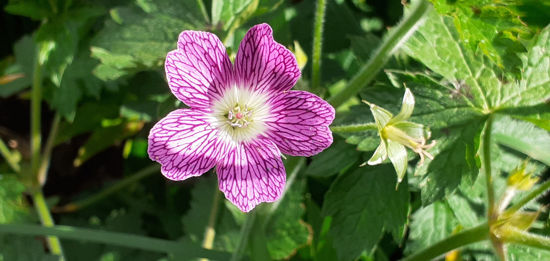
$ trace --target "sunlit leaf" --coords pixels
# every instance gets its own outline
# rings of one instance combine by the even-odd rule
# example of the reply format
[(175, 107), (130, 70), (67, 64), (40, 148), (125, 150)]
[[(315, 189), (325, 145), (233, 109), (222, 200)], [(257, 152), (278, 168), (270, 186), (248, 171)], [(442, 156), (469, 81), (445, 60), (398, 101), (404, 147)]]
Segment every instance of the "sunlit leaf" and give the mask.
[(333, 244), (337, 251), (339, 258), (343, 260), (354, 260), (363, 250), (370, 251), (379, 240), (384, 231), (391, 232), (395, 240), (400, 241), (407, 218), (409, 197), (407, 186), (400, 186), (396, 189), (395, 171), (390, 165), (385, 164), (380, 166), (359, 168), (352, 172), (339, 176), (327, 193), (323, 207), (323, 215), (332, 217), (331, 234), (334, 240)]

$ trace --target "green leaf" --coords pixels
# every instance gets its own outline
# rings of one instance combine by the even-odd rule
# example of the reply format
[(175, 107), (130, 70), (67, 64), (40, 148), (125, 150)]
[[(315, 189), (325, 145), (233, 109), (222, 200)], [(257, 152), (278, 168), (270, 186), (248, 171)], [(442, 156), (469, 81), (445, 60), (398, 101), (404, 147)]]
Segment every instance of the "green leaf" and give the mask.
[(85, 103), (77, 109), (73, 123), (62, 121), (59, 128), (59, 133), (54, 144), (57, 144), (66, 141), (75, 136), (84, 133), (93, 131), (102, 128), (102, 121), (105, 119), (112, 119), (118, 117), (118, 106), (104, 101), (100, 103)]
[(521, 48), (520, 39), (528, 39), (531, 31), (527, 24), (522, 20), (526, 13), (518, 10), (518, 5), (523, 4), (518, 1), (501, 2), (497, 4), (491, 1), (466, 0), (454, 1), (437, 0), (433, 2), (435, 7), (440, 13), (449, 15), (453, 17), (457, 30), (464, 45), (472, 51), (485, 55), (496, 64), (501, 67), (513, 69), (521, 62), (513, 52), (513, 49)]
[(305, 180), (296, 180), (286, 192), (276, 211), (271, 216), (267, 225), (265, 234), (267, 241), (267, 247), (269, 254), (272, 259), (287, 259), (295, 253), (297, 249), (304, 246), (310, 241), (312, 236), (308, 227), (301, 219), (305, 212), (305, 210), (302, 204), (305, 187)]
[(332, 146), (317, 155), (312, 157), (312, 161), (308, 166), (305, 172), (308, 175), (320, 177), (326, 177), (334, 175), (339, 173), (345, 170), (349, 167), (354, 163), (358, 161), (359, 157), (359, 152), (354, 148), (355, 146), (347, 144), (340, 139), (336, 139)]
[(79, 166), (89, 159), (93, 156), (116, 143), (121, 141), (125, 138), (130, 136), (138, 132), (141, 128), (142, 124), (135, 122), (121, 122), (121, 123), (103, 128), (99, 129), (92, 134), (83, 146), (79, 148), (78, 155), (73, 162), (74, 166)]
[[(412, 115), (409, 121), (418, 123), (426, 126), (433, 130), (445, 128), (450, 126), (461, 125), (479, 117), (482, 115), (477, 109), (471, 107), (467, 98), (459, 94), (457, 89), (451, 84), (445, 81), (439, 81), (432, 76), (424, 73), (410, 72), (395, 70), (386, 70), (388, 77), (399, 83), (398, 87), (408, 87), (414, 96), (416, 106)], [(368, 88), (361, 94), (362, 98), (366, 99), (387, 109), (400, 108), (400, 101), (403, 94), (402, 89), (390, 88), (386, 86)]]
[(508, 257), (510, 261), (533, 260), (550, 260), (550, 251), (519, 245), (511, 244), (507, 246), (508, 253)]
[(100, 60), (102, 64), (96, 68), (95, 73), (99, 78), (112, 80), (130, 72), (161, 66), (168, 51), (176, 48), (178, 34), (184, 30), (205, 30), (200, 10), (195, 0), (190, 0), (174, 2), (165, 0), (159, 1), (146, 1), (139, 1), (139, 6), (132, 4), (125, 7), (115, 8), (110, 11), (111, 19), (107, 20), (102, 30), (92, 39), (92, 55)]
[(487, 111), (501, 103), (500, 89), (502, 88), (502, 84), (491, 62), (484, 58), (484, 56), (476, 55), (471, 51), (463, 46), (460, 41), (459, 36), (451, 18), (439, 15), (435, 12), (432, 12), (423, 24), (404, 46), (404, 50), (411, 56), (420, 61), (433, 71), (441, 75), (456, 86), (456, 96), (462, 96), (473, 106), (483, 111)]
[(497, 143), (509, 147), (522, 153), (549, 166), (550, 166), (550, 132), (539, 128), (531, 123), (512, 119), (512, 118), (504, 116), (505, 117), (500, 117), (495, 120), (493, 130), (493, 135)]
[(534, 40), (530, 48), (522, 70), (522, 80), (517, 84), (513, 83), (509, 84), (503, 88), (501, 106), (503, 108), (510, 107), (531, 106), (550, 101), (550, 26), (546, 26)]
[(477, 157), (477, 153), (479, 146), (479, 138), (484, 125), (484, 121), (478, 119), (463, 125), (449, 127), (436, 131), (433, 138), (437, 143), (430, 151), (434, 156), (433, 160), (427, 159), (423, 165), (417, 168), (415, 175), (421, 175), (425, 177), (421, 184), (422, 194), (422, 201), (424, 205), (428, 204), (443, 197), (444, 196), (453, 192), (463, 181), (472, 184), (476, 179), (479, 169)]
[(0, 97), (7, 97), (12, 95), (30, 86), (32, 81), (34, 60), (35, 58), (35, 52), (36, 46), (31, 36), (24, 36), (16, 42), (13, 47), (16, 61), (9, 67), (4, 71), (2, 76), (13, 74), (12, 75), (22, 74), (22, 77), (5, 84), (0, 84)]
[(12, 14), (24, 16), (28, 17), (34, 20), (41, 20), (47, 17), (51, 16), (52, 13), (50, 8), (49, 1), (45, 0), (10, 0), (8, 4), (4, 8), (5, 11)]
[(0, 174), (0, 223), (12, 223), (27, 219), (28, 214), (27, 208), (23, 194), (26, 190), (25, 186), (17, 180), (14, 176), (10, 175), (4, 175)]
[(17, 236), (1, 234), (0, 237), (0, 244), (2, 247), (0, 250), (0, 260), (13, 261), (58, 261), (60, 257), (51, 254), (47, 254), (44, 249), (43, 243), (40, 239), (30, 236)]
[(360, 168), (352, 172), (339, 176), (326, 194), (323, 209), (323, 215), (332, 217), (332, 226), (330, 232), (334, 239), (333, 244), (341, 260), (352, 260), (359, 256), (363, 250), (370, 251), (380, 239), (384, 231), (391, 232), (395, 240), (399, 242), (402, 238), (409, 207), (409, 196), (407, 186), (399, 186), (397, 191), (395, 173), (391, 165), (385, 164), (381, 166)]
[(451, 235), (454, 229), (457, 227), (458, 223), (450, 209), (445, 203), (439, 202), (435, 202), (418, 210), (417, 210), (411, 218), (409, 236), (405, 251), (407, 255), (415, 253), (436, 243)]

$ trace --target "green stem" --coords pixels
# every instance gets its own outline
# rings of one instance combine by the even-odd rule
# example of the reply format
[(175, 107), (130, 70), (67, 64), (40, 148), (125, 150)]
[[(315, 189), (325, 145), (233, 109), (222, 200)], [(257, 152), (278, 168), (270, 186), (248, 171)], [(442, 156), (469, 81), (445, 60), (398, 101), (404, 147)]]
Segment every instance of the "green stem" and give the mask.
[(19, 165), (13, 154), (6, 145), (2, 139), (0, 139), (0, 153), (4, 158), (10, 167), (17, 173), (21, 172), (19, 171), (21, 170)]
[(160, 169), (159, 165), (155, 164), (143, 169), (136, 173), (130, 176), (125, 178), (111, 186), (105, 189), (103, 189), (98, 193), (94, 195), (83, 200), (68, 204), (64, 206), (60, 207), (54, 209), (55, 212), (71, 212), (79, 210), (87, 207), (106, 198), (112, 194), (115, 193), (129, 185), (130, 185), (138, 181), (155, 173), (158, 173)]
[(198, 246), (185, 248), (182, 246), (181, 242), (152, 238), (129, 234), (88, 229), (66, 226), (43, 227), (38, 225), (20, 224), (0, 224), (0, 233), (6, 233), (28, 235), (36, 236), (43, 235), (51, 235), (66, 239), (70, 239), (88, 242), (93, 242), (117, 246), (128, 247), (156, 252), (180, 254), (187, 260), (196, 257), (203, 257), (215, 260), (227, 260), (229, 257), (229, 253), (220, 251), (203, 249)]
[(54, 142), (57, 136), (58, 129), (61, 117), (56, 113), (52, 121), (52, 125), (50, 131), (43, 153), (40, 166), (38, 170), (38, 174), (37, 175), (39, 184), (42, 186), (45, 184), (46, 180), (52, 152), (54, 146)]
[[(34, 191), (32, 196), (33, 198), (34, 205), (41, 221), (42, 225), (45, 227), (54, 227), (54, 222), (50, 213), (42, 192), (39, 188), (38, 190)], [(63, 252), (60, 241), (57, 237), (53, 236), (48, 236), (47, 241), (50, 251), (54, 254), (60, 256), (63, 261)]]
[(346, 125), (340, 126), (330, 126), (331, 131), (338, 133), (358, 132), (366, 131), (371, 130), (377, 130), (377, 125), (374, 123), (367, 123), (363, 124)]
[(321, 79), (320, 78), (321, 58), (323, 35), (323, 28), (325, 15), (326, 5), (326, 0), (317, 0), (317, 5), (315, 13), (314, 28), (313, 42), (312, 59), (312, 81), (311, 86), (314, 90), (318, 88), (320, 84)]
[(204, 3), (203, 0), (197, 0), (197, 3), (201, 12), (201, 13), (203, 16), (203, 17), (207, 23), (210, 23), (210, 20)]
[(372, 80), (383, 67), (392, 54), (407, 40), (410, 35), (415, 32), (419, 24), (424, 20), (425, 16), (431, 8), (429, 1), (421, 0), (419, 4), (417, 4), (414, 10), (403, 20), (395, 28), (391, 30), (385, 39), (369, 60), (350, 81), (342, 91), (328, 100), (330, 104), (337, 108), (349, 99), (354, 96), (365, 86)]
[(534, 234), (514, 228), (508, 228), (501, 236), (501, 240), (506, 243), (512, 243), (524, 245), (542, 249), (546, 250), (550, 250), (550, 238)]
[(237, 261), (241, 260), (245, 250), (248, 244), (248, 240), (251, 229), (254, 225), (257, 210), (256, 209), (247, 214), (244, 222), (242, 226), (239, 238), (239, 241), (236, 248), (233, 253), (232, 258), (231, 256), (231, 261)]
[[(210, 214), (203, 241), (202, 246), (203, 248), (208, 249), (212, 249), (214, 240), (216, 235), (215, 228), (219, 206), (220, 198), (220, 194), (219, 190), (215, 189), (214, 191), (213, 200), (210, 212)], [(203, 259), (200, 261), (205, 261), (208, 259)]]
[(403, 261), (417, 261), (432, 260), (454, 249), (473, 243), (481, 241), (488, 239), (489, 235), (489, 227), (487, 223), (484, 223), (473, 228), (460, 232), (449, 237), (429, 247), (403, 259)]
[(492, 176), (491, 161), (491, 136), (493, 120), (493, 116), (489, 115), (486, 122), (485, 129), (483, 133), (482, 148), (482, 166), (485, 174), (487, 194), (488, 204), (488, 221), (490, 225), (497, 218), (495, 210), (495, 204), (493, 184)]
[[(31, 171), (33, 179), (33, 182), (38, 182), (38, 174), (40, 166), (41, 152), (41, 111), (42, 89), (42, 69), (39, 57), (35, 59), (33, 75), (33, 81), (31, 93), (31, 161)], [(37, 52), (37, 56), (39, 56), (40, 56), (40, 52)]]
[(538, 197), (550, 188), (550, 180), (547, 180), (529, 193), (518, 202), (507, 209), (503, 215), (510, 215), (519, 210), (525, 205), (531, 201), (532, 200)]

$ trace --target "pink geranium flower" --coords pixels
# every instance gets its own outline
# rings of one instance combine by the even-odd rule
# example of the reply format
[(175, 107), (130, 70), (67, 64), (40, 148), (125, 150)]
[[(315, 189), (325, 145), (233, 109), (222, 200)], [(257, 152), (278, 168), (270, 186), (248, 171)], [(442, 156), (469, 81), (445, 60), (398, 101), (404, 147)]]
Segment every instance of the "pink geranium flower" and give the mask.
[(172, 93), (190, 108), (175, 110), (159, 121), (150, 131), (148, 153), (150, 158), (162, 164), (161, 172), (170, 180), (182, 180), (203, 174), (215, 166), (219, 183), (219, 188), (229, 200), (243, 211), (248, 212), (261, 202), (273, 202), (280, 198), (286, 182), (286, 175), (280, 153), (296, 156), (312, 156), (329, 147), (333, 140), (329, 126), (334, 118), (334, 108), (317, 96), (304, 91), (291, 91), (301, 74), (294, 55), (282, 45), (274, 41), (271, 27), (265, 23), (251, 28), (242, 40), (233, 66), (222, 43), (215, 35), (207, 32), (185, 31), (180, 34), (177, 49), (168, 53), (165, 64), (167, 80)]

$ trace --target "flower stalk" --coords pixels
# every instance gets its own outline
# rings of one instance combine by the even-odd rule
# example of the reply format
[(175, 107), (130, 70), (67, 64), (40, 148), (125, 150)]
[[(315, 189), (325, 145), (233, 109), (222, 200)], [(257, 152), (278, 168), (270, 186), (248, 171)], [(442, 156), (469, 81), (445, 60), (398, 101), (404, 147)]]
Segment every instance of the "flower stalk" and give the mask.
[[(36, 190), (38, 191), (33, 192), (32, 196), (35, 208), (37, 212), (41, 222), (44, 227), (52, 227), (55, 225), (46, 202), (43, 194), (41, 190)], [(55, 236), (49, 236), (46, 238), (50, 251), (54, 254), (60, 256), (60, 260), (64, 260), (63, 252), (60, 240)]]
[[(216, 233), (215, 228), (219, 208), (220, 196), (219, 190), (214, 190), (214, 192), (212, 204), (210, 212), (210, 214), (207, 226), (205, 230), (204, 238), (202, 243), (202, 247), (206, 249), (212, 249)], [(209, 259), (204, 258), (200, 260), (202, 261), (206, 261)]]
[(343, 125), (341, 126), (330, 126), (331, 131), (338, 133), (359, 132), (372, 130), (376, 130), (378, 129), (376, 124), (374, 123), (366, 123), (364, 124)]
[(314, 27), (313, 43), (312, 58), (312, 75), (311, 86), (314, 91), (320, 86), (321, 78), (320, 72), (321, 64), (321, 59), (323, 36), (323, 28), (326, 9), (326, 0), (318, 0), (315, 14)]
[(486, 222), (473, 228), (469, 229), (463, 231), (453, 235), (419, 252), (405, 258), (403, 261), (417, 261), (432, 260), (452, 250), (466, 245), (485, 240), (489, 237), (489, 226)]

